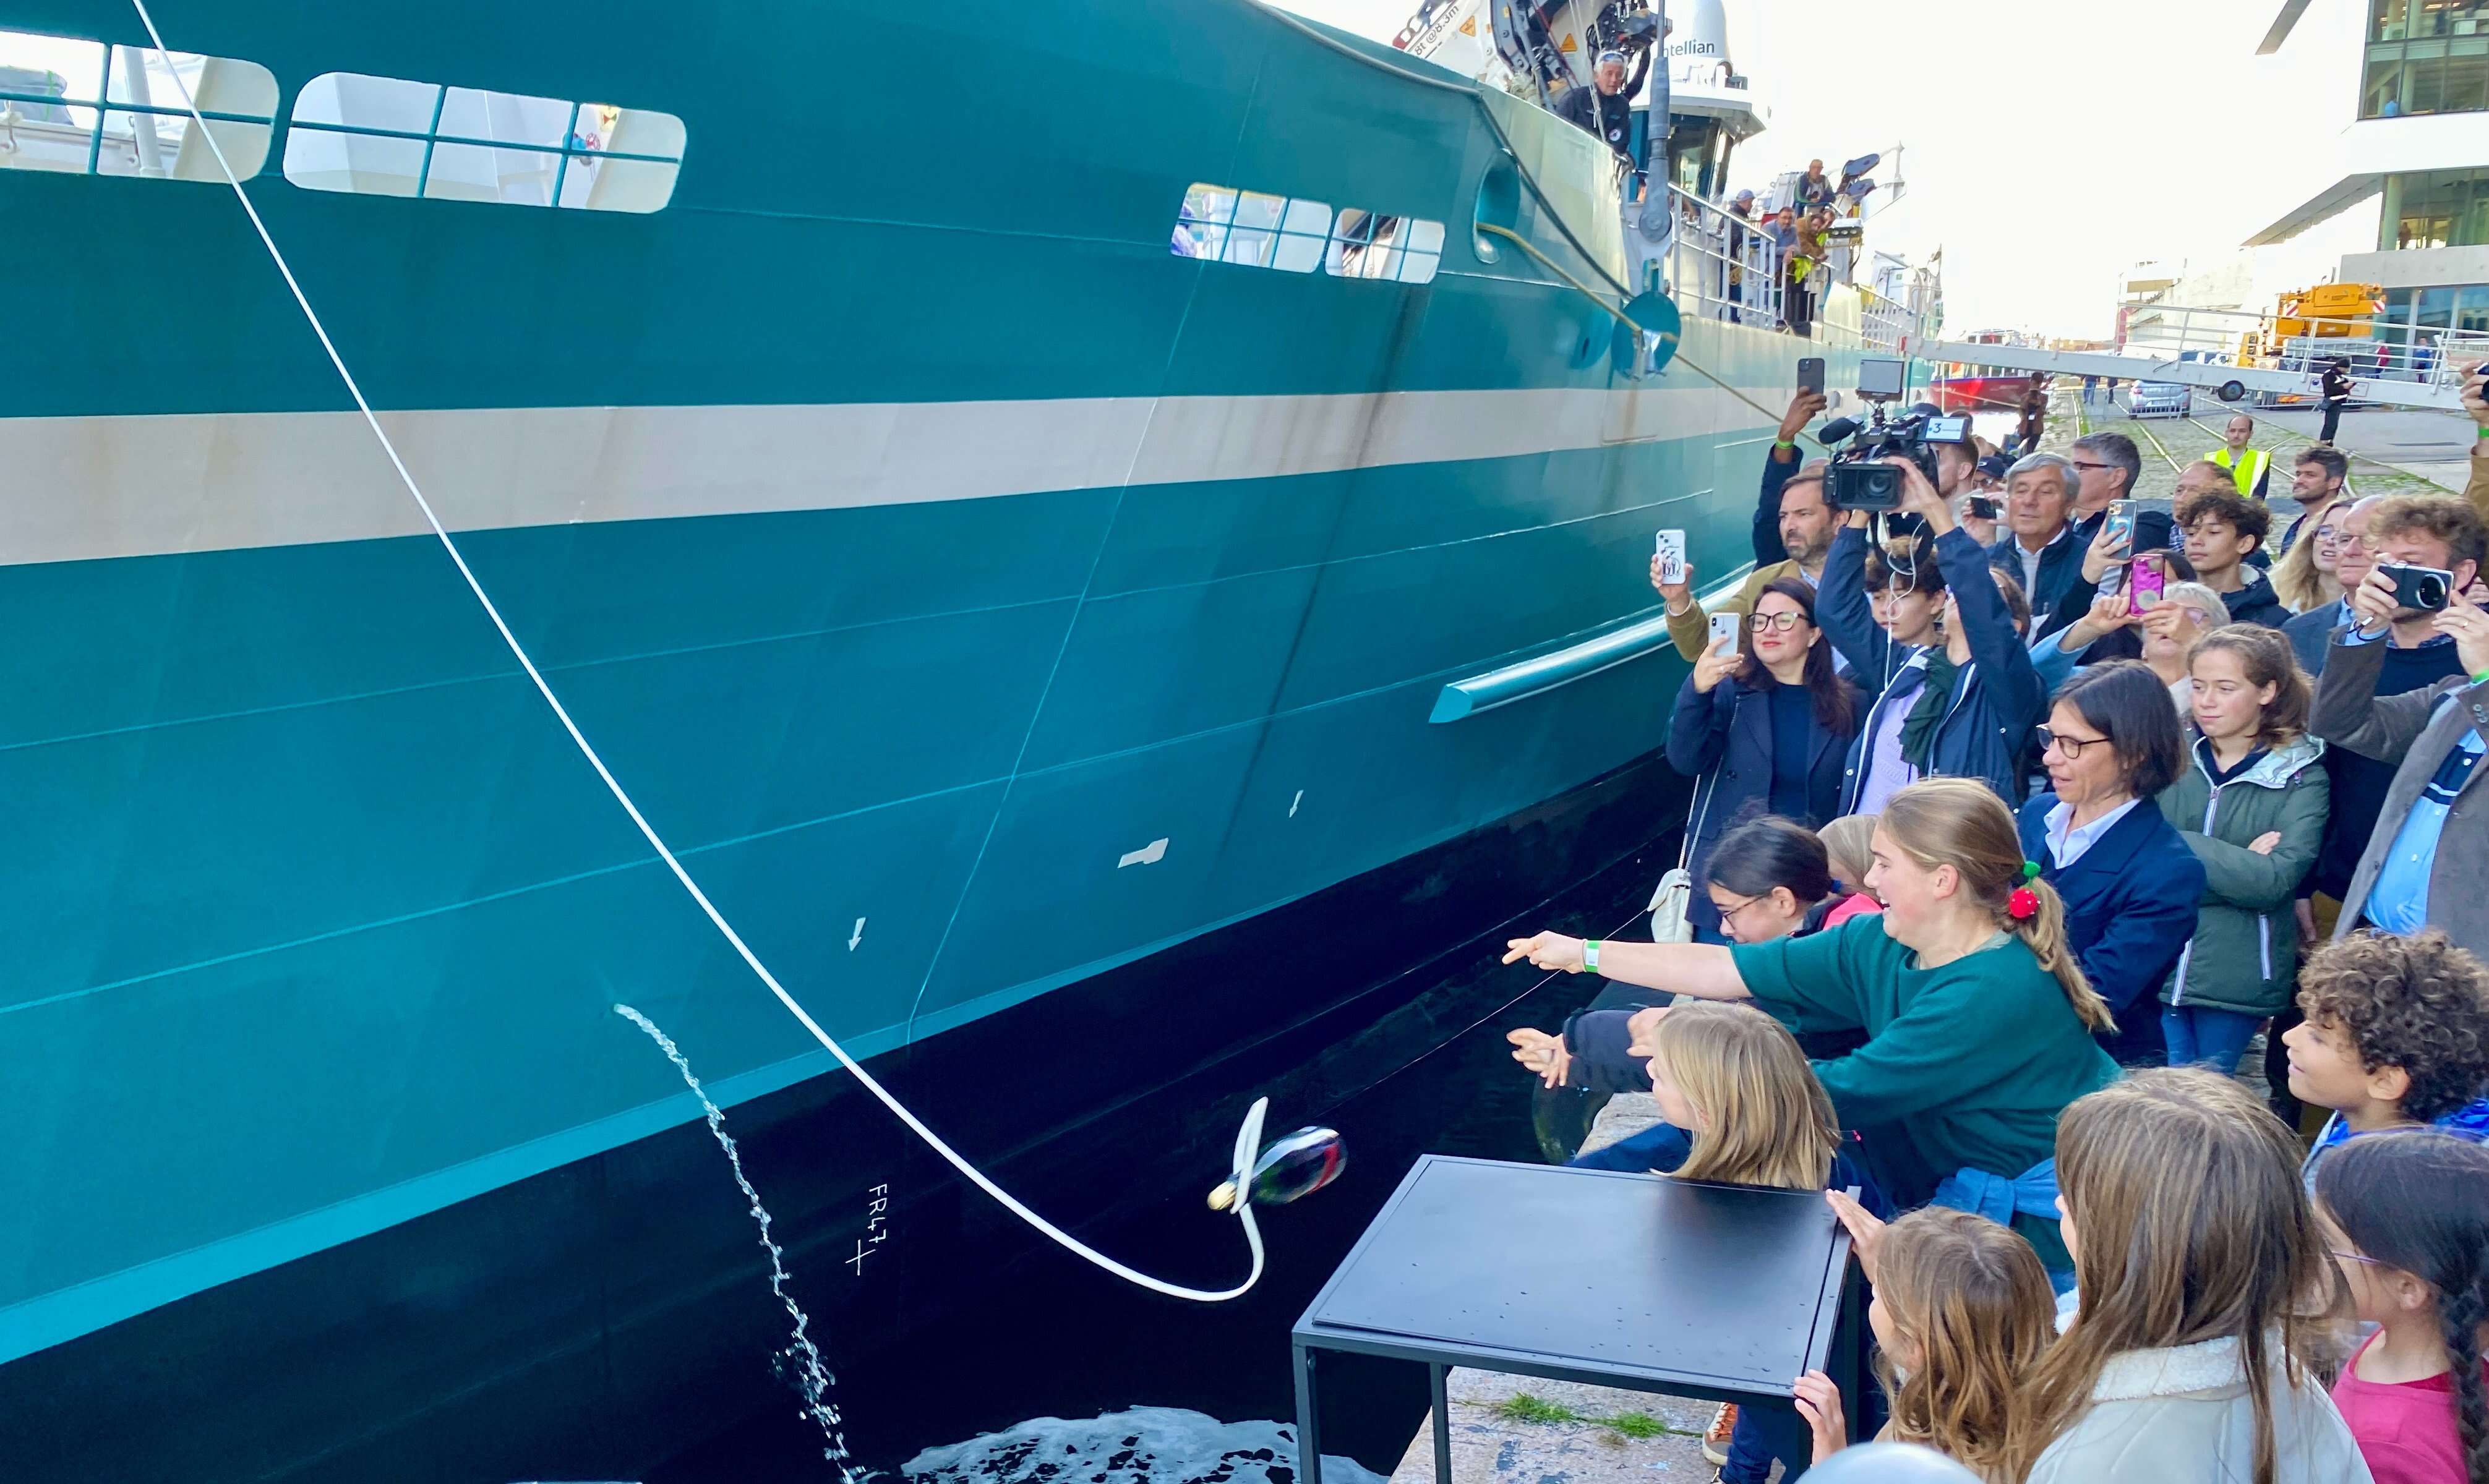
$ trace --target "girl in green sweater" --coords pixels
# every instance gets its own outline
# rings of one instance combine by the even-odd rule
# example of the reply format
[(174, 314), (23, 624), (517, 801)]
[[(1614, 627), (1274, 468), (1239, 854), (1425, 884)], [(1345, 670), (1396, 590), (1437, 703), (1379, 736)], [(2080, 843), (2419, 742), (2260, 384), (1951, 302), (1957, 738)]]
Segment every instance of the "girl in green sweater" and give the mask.
[(2006, 1221), (2029, 1238), (2053, 1274), (2071, 1270), (2055, 1230), (2053, 1143), (2058, 1113), (2117, 1074), (2091, 1036), (2110, 1026), (2109, 1011), (2085, 980), (2065, 938), (2062, 906), (2051, 888), (2027, 874), (2012, 814), (1991, 789), (1973, 780), (1937, 777), (1907, 785), (1890, 798), (1873, 838), (1874, 866), (1866, 883), (1886, 909), (1809, 937), (1732, 947), (1585, 941), (1548, 932), (1510, 941), (1507, 963), (1526, 957), (1543, 969), (1592, 970), (1619, 982), (1708, 999), (1750, 999), (1795, 1031), (1862, 1030), (1870, 1040), (1852, 1054), (1813, 1064), (1844, 1126), (1859, 1131), (1869, 1170), (1900, 1207), (1936, 1202)]

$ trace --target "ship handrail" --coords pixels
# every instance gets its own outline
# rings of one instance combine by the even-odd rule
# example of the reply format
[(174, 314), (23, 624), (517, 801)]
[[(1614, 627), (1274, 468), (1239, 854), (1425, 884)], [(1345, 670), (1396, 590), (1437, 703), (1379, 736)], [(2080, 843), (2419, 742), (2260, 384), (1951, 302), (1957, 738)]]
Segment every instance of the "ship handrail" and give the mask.
[(1773, 329), (1785, 329), (1783, 253), (1768, 223), (1742, 218), (1671, 183), (1665, 185), (1674, 220), (1665, 254), (1670, 289), (1686, 314), (1726, 322), (1748, 323)]
[[(1447, 724), (1521, 701), (1643, 657), (1671, 644), (1669, 618), (1664, 607), (1656, 615), (1632, 618), (1556, 650), (1444, 685), (1428, 719), (1431, 724)], [(1736, 592), (1754, 568), (1751, 560), (1695, 600), (1705, 609)]]

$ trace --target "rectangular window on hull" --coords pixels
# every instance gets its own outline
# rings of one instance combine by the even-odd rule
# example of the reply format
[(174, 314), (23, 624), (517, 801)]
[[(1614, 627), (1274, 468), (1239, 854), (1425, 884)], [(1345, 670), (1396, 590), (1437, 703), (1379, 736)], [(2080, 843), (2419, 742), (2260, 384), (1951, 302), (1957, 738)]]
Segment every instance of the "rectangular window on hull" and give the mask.
[(680, 118), (654, 111), (356, 74), (329, 72), (306, 84), (295, 101), (282, 167), (289, 182), (312, 189), (600, 211), (654, 213), (671, 200), (686, 138)]
[(192, 138), (195, 126), (183, 94), (187, 88), (234, 173), (245, 179), (260, 173), (269, 150), (276, 98), (275, 80), (266, 68), (237, 60), (0, 30), (0, 168), (203, 182), (222, 181), (222, 172), (206, 141)]
[(1304, 273), (1320, 268), (1336, 276), (1381, 278), (1411, 284), (1428, 283), (1437, 273), (1445, 233), (1442, 224), (1346, 209), (1335, 213), (1326, 204), (1213, 185), (1196, 184), (1187, 188), (1173, 230), (1169, 250), (1176, 256)]

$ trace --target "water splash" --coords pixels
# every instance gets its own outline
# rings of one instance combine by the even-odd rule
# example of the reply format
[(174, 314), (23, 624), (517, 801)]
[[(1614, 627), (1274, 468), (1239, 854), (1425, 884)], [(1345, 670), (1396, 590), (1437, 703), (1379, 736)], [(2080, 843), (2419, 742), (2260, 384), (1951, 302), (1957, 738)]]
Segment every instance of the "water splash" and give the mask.
[(862, 1484), (866, 1476), (853, 1467), (844, 1437), (842, 1415), (828, 1396), (835, 1380), (809, 1335), (809, 1319), (788, 1292), (790, 1276), (785, 1265), (784, 1252), (772, 1236), (772, 1219), (743, 1169), (736, 1142), (726, 1130), (722, 1111), (715, 1105), (675, 1042), (635, 1008), (617, 1002), (611, 1008), (644, 1031), (670, 1059), (703, 1108), (708, 1127), (727, 1156), (734, 1180), (758, 1229), (758, 1241), (769, 1257), (771, 1289), (791, 1320), (791, 1343), (778, 1355), (783, 1365), (789, 1370), (805, 1406), (802, 1414), (818, 1426), (824, 1439), (824, 1458), (838, 1469), (844, 1484)]
[[(1145, 1406), (1087, 1419), (1037, 1418), (964, 1442), (923, 1450), (901, 1468), (904, 1484), (1296, 1484), (1301, 1478), (1294, 1426), (1267, 1421), (1225, 1423), (1196, 1412)], [(1385, 1484), (1388, 1482), (1348, 1458), (1325, 1454), (1321, 1472), (1328, 1484)]]

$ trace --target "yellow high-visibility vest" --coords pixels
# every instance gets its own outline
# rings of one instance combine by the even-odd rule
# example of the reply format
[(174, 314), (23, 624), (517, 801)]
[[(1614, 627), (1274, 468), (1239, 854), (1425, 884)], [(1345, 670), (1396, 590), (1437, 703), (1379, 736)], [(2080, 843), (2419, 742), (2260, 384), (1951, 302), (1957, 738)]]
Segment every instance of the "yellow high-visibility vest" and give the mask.
[(2206, 455), (2206, 459), (2228, 470), (2241, 496), (2252, 497), (2269, 465), (2269, 456), (2266, 451), (2252, 448), (2246, 450), (2234, 467), (2227, 448), (2225, 444)]

